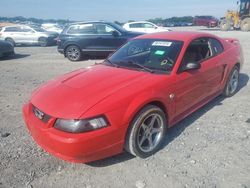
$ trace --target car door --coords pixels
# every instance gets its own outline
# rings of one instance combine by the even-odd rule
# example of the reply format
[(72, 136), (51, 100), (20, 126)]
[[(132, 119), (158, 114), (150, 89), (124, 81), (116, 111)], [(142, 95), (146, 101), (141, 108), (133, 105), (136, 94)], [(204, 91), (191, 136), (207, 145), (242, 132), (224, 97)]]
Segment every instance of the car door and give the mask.
[(209, 38), (209, 40), (208, 42), (212, 52), (212, 57), (203, 62), (205, 67), (206, 65), (208, 81), (207, 83), (207, 87), (210, 88), (210, 94), (212, 94), (217, 92), (220, 90), (221, 86), (224, 76), (227, 64), (226, 59), (227, 59), (224, 54), (224, 48), (221, 42), (217, 39), (213, 38)]
[[(176, 118), (181, 117), (188, 113), (198, 105), (208, 98), (213, 92), (215, 87), (216, 87), (215, 82), (218, 76), (220, 71), (216, 70), (215, 62), (213, 58), (212, 50), (209, 46), (209, 38), (200, 38), (192, 41), (187, 48), (183, 58), (182, 62), (176, 75), (175, 91), (176, 103)], [(200, 68), (192, 70), (185, 70), (185, 66), (191, 62), (200, 63)]]
[(95, 28), (97, 32), (97, 38), (95, 42), (95, 47), (97, 51), (112, 52), (114, 51), (122, 45), (123, 45), (126, 40), (127, 40), (123, 35), (123, 34), (111, 26), (111, 25), (103, 23), (95, 23)]
[(83, 52), (94, 52), (96, 49), (96, 41), (98, 36), (93, 23), (86, 23), (82, 24), (76, 24), (72, 25), (67, 29), (66, 33), (67, 37), (67, 42), (66, 40), (64, 46), (75, 44), (80, 47)]
[(39, 35), (36, 31), (29, 27), (23, 27), (22, 30), (24, 38), (24, 42), (31, 43), (39, 42), (38, 41)]

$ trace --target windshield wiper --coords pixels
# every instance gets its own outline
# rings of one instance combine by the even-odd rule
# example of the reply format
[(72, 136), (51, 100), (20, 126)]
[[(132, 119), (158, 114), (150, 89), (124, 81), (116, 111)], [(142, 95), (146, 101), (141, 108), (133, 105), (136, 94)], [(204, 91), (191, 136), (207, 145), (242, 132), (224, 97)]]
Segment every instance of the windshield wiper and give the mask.
[(130, 64), (135, 65), (140, 68), (148, 72), (152, 73), (156, 72), (155, 71), (149, 68), (147, 68), (147, 67), (135, 62), (130, 60), (131, 61), (123, 61), (119, 63), (126, 63)]
[(105, 61), (106, 61), (113, 66), (119, 68), (120, 66), (114, 63), (108, 59), (105, 59)]

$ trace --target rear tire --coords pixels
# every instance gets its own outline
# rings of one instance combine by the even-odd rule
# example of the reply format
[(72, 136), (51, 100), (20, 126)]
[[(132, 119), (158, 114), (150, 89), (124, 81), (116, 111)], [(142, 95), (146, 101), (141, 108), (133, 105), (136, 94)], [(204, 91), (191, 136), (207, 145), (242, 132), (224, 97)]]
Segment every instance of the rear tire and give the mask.
[(231, 25), (230, 22), (229, 22), (226, 20), (222, 20), (220, 24), (220, 27), (222, 31), (229, 31), (231, 29)]
[(15, 46), (15, 41), (11, 38), (6, 38), (5, 41), (8, 42), (13, 46)]
[(242, 20), (241, 25), (241, 30), (246, 32), (250, 31), (250, 18), (246, 18)]
[(81, 51), (79, 47), (75, 45), (71, 45), (67, 47), (65, 51), (65, 54), (67, 58), (71, 61), (77, 61), (81, 60), (82, 56), (82, 55)]
[(239, 67), (237, 66), (235, 66), (232, 70), (229, 76), (225, 87), (223, 92), (223, 96), (226, 97), (230, 97), (234, 95), (238, 90), (239, 82)]
[(143, 108), (135, 117), (130, 126), (127, 133), (125, 145), (125, 150), (133, 155), (141, 158), (145, 158), (150, 156), (157, 152), (160, 148), (164, 140), (167, 128), (167, 123), (165, 114), (159, 107), (152, 105), (148, 105)]
[(43, 37), (42, 37), (38, 39), (38, 42), (41, 47), (46, 47), (48, 44), (47, 38)]

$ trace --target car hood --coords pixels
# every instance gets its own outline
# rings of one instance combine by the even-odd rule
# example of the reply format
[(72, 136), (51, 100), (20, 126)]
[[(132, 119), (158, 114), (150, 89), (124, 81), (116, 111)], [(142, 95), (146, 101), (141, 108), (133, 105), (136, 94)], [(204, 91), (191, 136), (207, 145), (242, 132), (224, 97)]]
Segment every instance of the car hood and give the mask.
[(31, 98), (31, 103), (45, 113), (52, 116), (52, 117), (68, 119), (75, 119), (80, 118), (82, 114), (95, 105), (111, 95), (117, 92), (121, 89), (141, 80), (145, 80), (145, 78), (151, 74), (134, 70), (125, 69), (102, 65), (94, 65), (92, 67), (75, 71), (65, 75), (57, 79), (51, 81), (37, 89), (33, 94)]

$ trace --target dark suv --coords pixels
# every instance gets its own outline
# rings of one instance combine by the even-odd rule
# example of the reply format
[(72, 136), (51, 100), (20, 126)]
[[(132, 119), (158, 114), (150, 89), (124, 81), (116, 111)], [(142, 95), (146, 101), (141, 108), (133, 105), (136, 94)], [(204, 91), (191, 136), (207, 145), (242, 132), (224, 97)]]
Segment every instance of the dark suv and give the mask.
[(58, 42), (58, 51), (70, 60), (73, 61), (77, 61), (81, 59), (84, 55), (95, 56), (106, 56), (115, 51), (119, 47), (125, 43), (128, 39), (133, 38), (142, 34), (137, 32), (131, 32), (127, 31), (115, 23), (99, 21), (97, 22), (91, 22), (75, 23), (71, 24), (64, 28), (63, 32), (59, 35)]
[(193, 21), (194, 25), (199, 26), (207, 26), (208, 28), (213, 27), (217, 27), (218, 25), (218, 19), (214, 18), (216, 17), (210, 16), (196, 16)]

